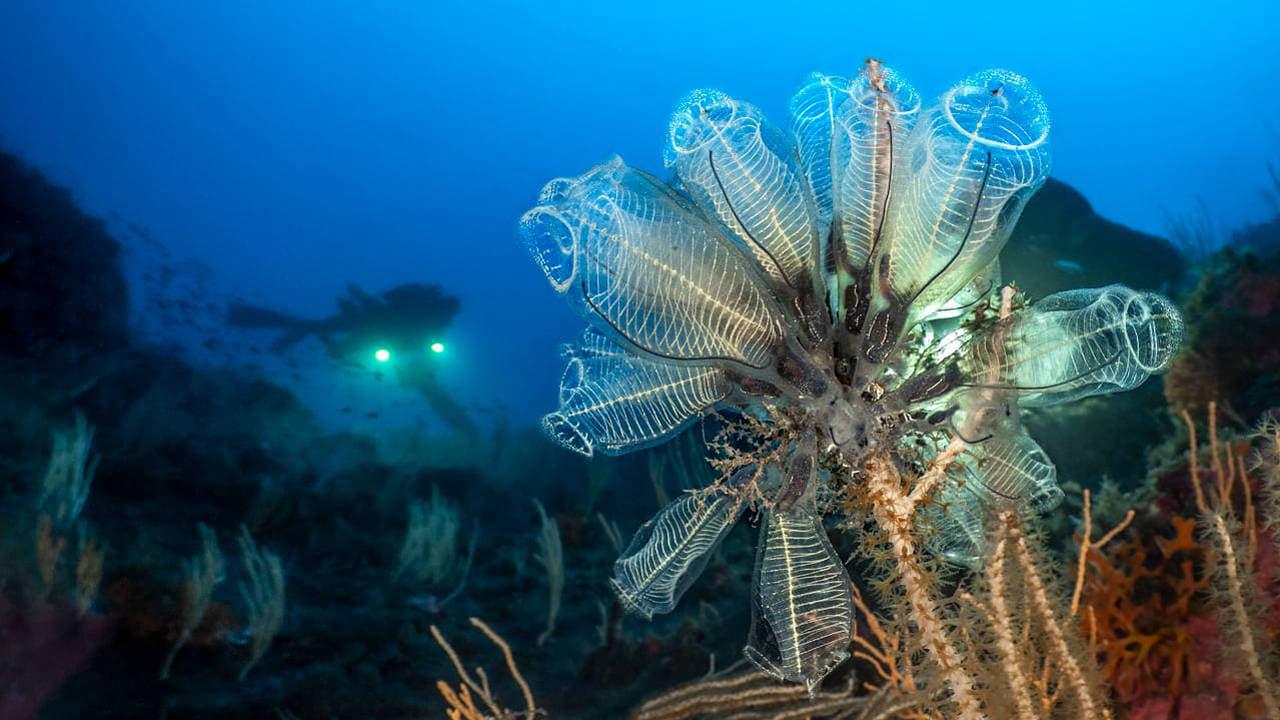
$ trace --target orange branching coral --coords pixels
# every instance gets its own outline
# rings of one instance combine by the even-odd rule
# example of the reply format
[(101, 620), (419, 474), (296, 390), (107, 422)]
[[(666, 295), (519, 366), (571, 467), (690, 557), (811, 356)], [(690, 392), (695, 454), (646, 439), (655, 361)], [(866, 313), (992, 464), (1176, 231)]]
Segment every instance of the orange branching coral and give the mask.
[(1102, 665), (1102, 669), (1118, 698), (1126, 704), (1141, 699), (1147, 688), (1164, 687), (1174, 698), (1186, 691), (1195, 643), (1188, 623), (1201, 608), (1195, 604), (1198, 594), (1207, 589), (1205, 578), (1197, 576), (1196, 569), (1204, 554), (1195, 537), (1196, 520), (1174, 516), (1172, 537), (1156, 535), (1153, 541), (1131, 532), (1104, 553), (1096, 545), (1088, 551), (1089, 572), (1082, 591), (1082, 632), (1089, 638)]
[(1162, 717), (1172, 712), (1180, 717), (1228, 717), (1240, 711), (1249, 717), (1279, 717), (1275, 619), (1280, 619), (1273, 540), (1276, 521), (1275, 487), (1268, 477), (1280, 455), (1268, 455), (1279, 436), (1263, 427), (1253, 439), (1220, 439), (1215, 405), (1210, 403), (1207, 421), (1207, 443), (1199, 444), (1197, 427), (1183, 410), (1190, 448), (1186, 469), (1169, 477), (1180, 478), (1179, 486), (1168, 486), (1165, 501), (1176, 504), (1180, 492), (1194, 492), (1194, 508), (1185, 494), (1175, 506), (1161, 503), (1168, 514), (1165, 525), (1127, 534), (1105, 553), (1091, 546), (1086, 558), (1090, 571), (1082, 590), (1081, 626), (1098, 656), (1116, 696), (1134, 717)]
[(852, 656), (868, 663), (879, 677), (880, 684), (864, 681), (863, 687), (870, 692), (876, 692), (886, 688), (892, 688), (905, 695), (915, 694), (918, 690), (912, 669), (907, 661), (911, 659), (900, 652), (902, 641), (901, 637), (888, 631), (866, 604), (859, 589), (853, 584), (852, 589), (854, 603), (865, 622), (865, 633), (854, 632)]

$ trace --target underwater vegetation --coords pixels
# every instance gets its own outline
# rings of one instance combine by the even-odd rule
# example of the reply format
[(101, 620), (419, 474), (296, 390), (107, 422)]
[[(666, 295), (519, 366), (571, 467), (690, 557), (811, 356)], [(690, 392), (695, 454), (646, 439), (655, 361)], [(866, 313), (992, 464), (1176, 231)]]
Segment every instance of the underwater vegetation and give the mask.
[(549, 435), (580, 454), (615, 453), (659, 442), (713, 409), (726, 419), (710, 444), (718, 481), (680, 497), (642, 527), (615, 565), (613, 584), (625, 607), (646, 617), (670, 611), (705, 565), (706, 557), (748, 506), (761, 514), (746, 657), (770, 677), (804, 685), (812, 696), (823, 678), (850, 655), (856, 602), (849, 577), (822, 520), (832, 514), (848, 528), (867, 528), (866, 550), (889, 574), (882, 594), (939, 673), (930, 698), (951, 717), (981, 717), (998, 699), (972, 672), (984, 651), (1004, 656), (1007, 671), (1020, 670), (1010, 607), (993, 606), (995, 635), (985, 647), (946, 617), (931, 556), (986, 571), (992, 600), (1003, 601), (1011, 573), (1026, 594), (1023, 608), (1043, 623), (1045, 648), (1069, 689), (1061, 701), (1092, 717), (1102, 701), (1053, 612), (1022, 519), (1051, 510), (1062, 500), (1052, 463), (1019, 422), (1023, 407), (1048, 406), (1133, 388), (1167, 368), (1181, 341), (1183, 319), (1169, 299), (1117, 285), (1056, 293), (1028, 304), (1013, 285), (1002, 288), (997, 257), (1025, 205), (1049, 172), (1049, 117), (1044, 101), (1026, 79), (1000, 69), (969, 76), (926, 107), (912, 87), (891, 69), (871, 60), (856, 78), (815, 74), (793, 99), (791, 134), (771, 126), (755, 107), (715, 91), (694, 91), (673, 114), (664, 158), (677, 179), (669, 186), (615, 158), (578, 177), (551, 181), (520, 224), (527, 247), (552, 284), (591, 324), (581, 339), (568, 348), (559, 410), (543, 419)]
[(1076, 586), (1084, 633), (1119, 707), (1131, 718), (1271, 718), (1280, 713), (1276, 682), (1280, 679), (1280, 650), (1275, 642), (1280, 631), (1280, 564), (1276, 555), (1277, 501), (1280, 497), (1280, 427), (1271, 416), (1247, 430), (1220, 427), (1217, 405), (1212, 402), (1200, 418), (1182, 410), (1183, 434), (1179, 438), (1182, 455), (1154, 472), (1144, 493), (1150, 498), (1128, 512), (1135, 525), (1105, 551), (1092, 547), (1081, 553), (1080, 566), (1088, 565), (1091, 577)]
[(1280, 400), (1280, 376), (1275, 369), (1280, 362), (1280, 345), (1275, 341), (1280, 335), (1280, 254), (1259, 254), (1247, 248), (1239, 249), (1229, 247), (1206, 259), (1206, 269), (1187, 299), (1187, 311), (1198, 319), (1188, 334), (1186, 351), (1174, 361), (1165, 384), (1165, 396), (1176, 409), (1198, 410), (1217, 400), (1223, 413), (1239, 424), (1260, 416)]

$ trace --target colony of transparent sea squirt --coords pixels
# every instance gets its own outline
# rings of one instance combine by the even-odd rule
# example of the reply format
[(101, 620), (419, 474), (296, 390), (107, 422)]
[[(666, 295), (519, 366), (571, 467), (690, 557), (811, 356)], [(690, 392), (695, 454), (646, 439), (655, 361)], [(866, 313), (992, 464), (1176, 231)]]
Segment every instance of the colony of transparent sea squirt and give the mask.
[(553, 179), (521, 222), (523, 241), (550, 282), (590, 324), (579, 340), (563, 349), (567, 362), (557, 408), (542, 423), (551, 437), (576, 452), (617, 454), (660, 443), (708, 413), (718, 413), (723, 428), (711, 444), (719, 482), (676, 499), (642, 527), (616, 564), (612, 585), (627, 608), (646, 617), (672, 610), (739, 516), (750, 508), (761, 516), (753, 592), (753, 623), (745, 654), (765, 672), (812, 687), (849, 654), (853, 613), (850, 578), (827, 536), (823, 517), (848, 508), (841, 498), (859, 486), (870, 458), (884, 458), (905, 475), (919, 474), (943, 453), (962, 461), (947, 464), (917, 522), (922, 544), (952, 563), (975, 566), (983, 557), (986, 524), (995, 512), (1044, 513), (1062, 501), (1053, 464), (1020, 422), (1022, 410), (1132, 389), (1167, 367), (1181, 340), (1182, 319), (1165, 297), (1116, 285), (1058, 293), (1028, 302), (1012, 285), (1003, 287), (998, 256), (1025, 205), (1050, 172), (1049, 117), (1044, 101), (1027, 79), (1003, 70), (967, 76), (928, 106), (899, 73), (871, 60), (855, 78), (813, 74), (792, 100), (790, 131), (772, 126), (754, 106), (713, 90), (694, 91), (671, 118), (665, 151), (670, 184), (614, 158), (574, 178)]

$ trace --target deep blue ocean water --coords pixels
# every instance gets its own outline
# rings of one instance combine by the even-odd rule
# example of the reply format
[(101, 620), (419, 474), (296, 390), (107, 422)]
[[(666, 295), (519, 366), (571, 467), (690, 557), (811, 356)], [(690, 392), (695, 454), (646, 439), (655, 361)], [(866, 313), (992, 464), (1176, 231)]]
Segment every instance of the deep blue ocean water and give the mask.
[[(991, 3), (718, 2), (568, 3), (41, 2), (10, 0), (0, 5), (0, 142), (69, 188), (90, 211), (145, 227), (176, 258), (205, 264), (217, 290), (300, 314), (323, 315), (350, 282), (374, 291), (410, 281), (441, 284), (463, 300), (444, 361), (447, 382), (463, 401), (530, 419), (551, 406), (560, 363), (554, 349), (580, 325), (547, 288), (515, 238), (515, 222), (548, 178), (580, 172), (614, 153), (662, 175), (660, 153), (668, 112), (687, 90), (711, 85), (751, 101), (784, 124), (787, 101), (808, 72), (853, 73), (869, 55), (896, 66), (929, 98), (969, 72), (999, 65), (1027, 75), (1041, 88), (1053, 112), (1054, 174), (1080, 188), (1103, 215), (1143, 230), (1161, 232), (1167, 213), (1182, 214), (1201, 198), (1224, 228), (1262, 217), (1267, 158), (1280, 154), (1275, 118), (1280, 114), (1280, 13), (1275, 2)], [(325, 396), (344, 382), (346, 396), (377, 392), (366, 382), (328, 379), (303, 389), (318, 406), (350, 403)]]

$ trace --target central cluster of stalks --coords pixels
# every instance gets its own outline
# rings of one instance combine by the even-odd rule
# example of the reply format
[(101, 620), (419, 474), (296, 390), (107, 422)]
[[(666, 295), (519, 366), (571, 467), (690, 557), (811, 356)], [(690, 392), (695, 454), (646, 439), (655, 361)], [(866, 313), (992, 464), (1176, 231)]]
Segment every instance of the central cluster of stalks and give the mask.
[[(922, 440), (938, 452), (909, 458), (896, 431), (887, 427), (879, 441), (859, 447), (830, 446), (819, 452), (821, 512), (843, 514), (840, 526), (863, 537), (863, 555), (875, 570), (878, 604), (888, 620), (882, 624), (852, 588), (866, 630), (859, 635), (855, 627), (853, 655), (872, 665), (881, 682), (863, 684), (872, 693), (859, 695), (827, 713), (815, 713), (812, 704), (801, 717), (944, 717), (970, 720), (987, 717), (1045, 718), (1056, 717), (1101, 718), (1109, 713), (1094, 660), (1076, 633), (1073, 615), (1045, 563), (1038, 538), (1026, 526), (1022, 513), (1001, 510), (989, 518), (988, 556), (980, 573), (965, 587), (925, 545), (932, 535), (924, 511), (940, 501), (937, 493), (968, 447), (963, 428)], [(806, 446), (823, 445), (831, 433), (820, 423), (825, 414), (791, 406), (764, 406), (762, 413), (722, 418), (721, 430), (708, 443), (712, 465), (721, 478), (705, 492), (728, 494), (757, 509), (770, 510), (798, 492), (766, 468), (786, 468), (790, 454)], [(789, 716), (773, 704), (769, 714), (708, 713), (702, 701), (737, 682), (722, 683), (659, 698), (636, 718), (755, 717)], [(995, 390), (979, 390), (974, 397), (974, 411), (967, 414), (968, 436), (976, 436), (987, 421), (985, 408), (1006, 406)], [(1016, 290), (1005, 287), (991, 316), (1007, 321), (1015, 310)], [(741, 708), (738, 698), (725, 694), (722, 709)], [(671, 708), (703, 707), (704, 713), (683, 715)], [(1082, 552), (1107, 542), (1115, 532), (1091, 546), (1087, 531)], [(700, 698), (698, 703), (673, 702), (673, 697)], [(864, 409), (871, 418), (875, 397), (870, 397)], [(765, 693), (771, 702), (781, 702), (776, 694)], [(886, 692), (896, 701), (883, 704)]]
[[(793, 717), (833, 718), (876, 717), (1019, 718), (1110, 717), (1105, 694), (1090, 651), (1077, 635), (1075, 614), (1046, 563), (1039, 539), (1019, 512), (1005, 511), (991, 518), (990, 553), (980, 573), (962, 588), (954, 573), (923, 547), (930, 531), (921, 519), (951, 465), (960, 459), (965, 443), (954, 439), (917, 473), (906, 472), (900, 459), (885, 450), (873, 450), (854, 459), (835, 448), (823, 457), (825, 508), (845, 515), (840, 526), (863, 536), (862, 552), (876, 570), (878, 605), (887, 622), (877, 618), (853, 587), (863, 632), (855, 632), (853, 655), (872, 666), (880, 681), (861, 683), (866, 692), (821, 693), (810, 700), (798, 686), (776, 686), (755, 674), (718, 677), (653, 699), (634, 714), (640, 720), (707, 718)], [(730, 494), (744, 504), (767, 511), (788, 493), (764, 469), (782, 466), (799, 437), (814, 441), (808, 416), (771, 408), (763, 414), (722, 418), (723, 425), (707, 443), (719, 480), (701, 492)], [(1082, 552), (1106, 544), (1122, 527), (1093, 542), (1087, 530)]]
[[(933, 488), (959, 453), (943, 451), (923, 473), (908, 476), (888, 452), (872, 451), (853, 469), (857, 480), (841, 484), (840, 506), (849, 514), (843, 526), (863, 534), (864, 552), (876, 569), (879, 615), (868, 606), (857, 587), (852, 588), (857, 609), (852, 655), (874, 674), (869, 678), (858, 672), (844, 676), (846, 688), (822, 691), (810, 699), (799, 686), (780, 684), (758, 673), (715, 676), (655, 697), (633, 712), (633, 720), (691, 720), (695, 718), (966, 718), (1110, 718), (1106, 695), (1092, 655), (1077, 633), (1078, 624), (1066, 595), (1059, 592), (1056, 574), (1047, 566), (1039, 539), (1017, 512), (1002, 512), (992, 518), (988, 557), (980, 573), (963, 584), (922, 546), (925, 536), (919, 515), (933, 499)], [(1081, 552), (1105, 545), (1123, 526), (1095, 541), (1086, 533)], [(752, 465), (742, 457), (721, 469), (738, 471)]]

